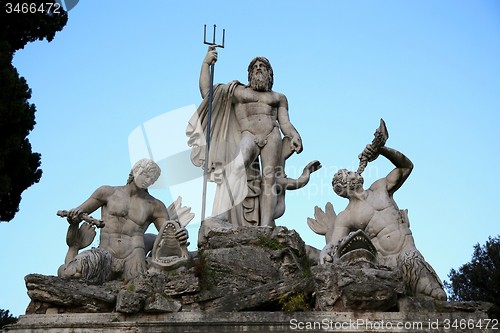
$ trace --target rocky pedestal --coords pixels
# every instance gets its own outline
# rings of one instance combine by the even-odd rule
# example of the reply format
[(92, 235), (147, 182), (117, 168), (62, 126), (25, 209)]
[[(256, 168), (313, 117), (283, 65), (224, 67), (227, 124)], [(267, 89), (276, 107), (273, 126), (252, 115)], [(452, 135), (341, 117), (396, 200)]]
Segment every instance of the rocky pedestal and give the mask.
[(189, 268), (181, 273), (165, 274), (161, 272), (155, 272), (125, 281), (113, 281), (98, 285), (93, 285), (86, 281), (33, 274), (26, 276), (26, 284), (31, 301), (26, 314), (89, 313), (118, 312), (127, 314), (140, 313), (162, 313), (182, 311), (222, 311), (281, 310), (283, 304), (297, 296), (300, 300), (297, 310), (312, 309), (312, 297), (314, 286), (310, 268), (315, 262), (318, 251), (307, 247), (296, 231), (281, 227), (236, 227), (220, 219), (209, 219), (202, 224), (199, 233), (199, 252), (191, 253)]
[(401, 275), (397, 272), (386, 267), (366, 268), (354, 267), (339, 265), (327, 264), (313, 267), (312, 272), (315, 284), (317, 309), (321, 311), (397, 311), (398, 300), (404, 297), (405, 290)]
[[(25, 277), (26, 284), (31, 301), (25, 316), (21, 316), (18, 324), (4, 328), (8, 332), (138, 332), (162, 332), (167, 329), (173, 332), (238, 332), (291, 331), (314, 329), (329, 331), (359, 332), (363, 331), (360, 319), (377, 324), (377, 331), (386, 332), (398, 331), (423, 332), (427, 329), (395, 329), (397, 324), (415, 321), (428, 326), (437, 321), (435, 332), (445, 331), (446, 323), (453, 324), (453, 320), (485, 320), (491, 303), (479, 303), (439, 302), (427, 297), (407, 298), (400, 274), (386, 267), (375, 265), (317, 265), (319, 251), (306, 245), (297, 233), (284, 227), (236, 227), (220, 219), (210, 219), (203, 222), (199, 232), (198, 252), (190, 253), (188, 270), (178, 273), (153, 272), (130, 280), (112, 281), (97, 286), (85, 281), (32, 274)], [(351, 326), (357, 321), (357, 329)]]

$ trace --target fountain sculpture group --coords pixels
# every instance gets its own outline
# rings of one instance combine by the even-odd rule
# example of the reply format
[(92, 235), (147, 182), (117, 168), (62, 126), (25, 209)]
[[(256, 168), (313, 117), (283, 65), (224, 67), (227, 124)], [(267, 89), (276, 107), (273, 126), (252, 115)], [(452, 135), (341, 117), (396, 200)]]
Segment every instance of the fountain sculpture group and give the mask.
[[(324, 210), (316, 207), (314, 217), (307, 220), (311, 230), (326, 237), (326, 244), (322, 250), (306, 245), (297, 233), (275, 222), (285, 212), (285, 192), (306, 186), (311, 174), (322, 167), (318, 161), (309, 162), (299, 179), (289, 179), (285, 173), (285, 162), (294, 152), (299, 153), (303, 150), (301, 137), (290, 121), (286, 96), (272, 90), (273, 69), (265, 57), (254, 58), (248, 68), (248, 86), (237, 81), (215, 85), (211, 94), (209, 65), (217, 60), (216, 48), (211, 45), (203, 62), (200, 77), (200, 91), (204, 100), (187, 125), (188, 145), (192, 148), (191, 161), (196, 166), (207, 166), (208, 179), (218, 185), (211, 217), (203, 220), (199, 231), (197, 252), (187, 252), (188, 236), (185, 227), (194, 217), (189, 208), (181, 205), (181, 198), (168, 207), (148, 193), (147, 189), (159, 177), (160, 169), (153, 160), (143, 159), (134, 164), (126, 186), (101, 186), (79, 207), (57, 213), (67, 218), (69, 225), (67, 236), (68, 253), (57, 277), (32, 274), (25, 277), (31, 300), (27, 314), (51, 314), (91, 312), (117, 313), (224, 312), (290, 309), (292, 303), (292, 310), (357, 312), (370, 311), (410, 311), (425, 305), (436, 311), (436, 304), (445, 307), (447, 297), (440, 279), (415, 246), (407, 211), (399, 209), (392, 196), (411, 174), (414, 165), (404, 154), (385, 145), (389, 135), (383, 119), (375, 134), (375, 138), (360, 154), (360, 166), (357, 171), (339, 170), (333, 178), (332, 185), (336, 194), (349, 200), (348, 207), (337, 215), (329, 202)], [(361, 174), (368, 163), (381, 157), (387, 158), (395, 167), (387, 176), (376, 181), (365, 191)], [(212, 113), (209, 154), (205, 150), (209, 105)], [(96, 235), (95, 228), (100, 228), (100, 247), (78, 252), (90, 245)], [(158, 235), (144, 233), (152, 222), (157, 229)], [(89, 216), (100, 208), (102, 221)]]

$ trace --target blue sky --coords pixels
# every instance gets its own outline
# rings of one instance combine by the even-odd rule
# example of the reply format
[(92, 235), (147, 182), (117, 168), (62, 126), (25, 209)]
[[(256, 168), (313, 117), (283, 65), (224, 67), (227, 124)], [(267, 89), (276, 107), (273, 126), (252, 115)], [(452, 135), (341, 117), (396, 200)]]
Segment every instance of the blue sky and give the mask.
[[(443, 280), (450, 270), (470, 261), (474, 245), (500, 233), (498, 206), (500, 133), (500, 2), (496, 0), (458, 1), (423, 1), (255, 1), (251, 2), (217, 1), (210, 2), (134, 1), (82, 1), (70, 11), (67, 26), (50, 42), (33, 42), (15, 54), (14, 64), (33, 90), (31, 102), (37, 106), (36, 125), (29, 137), (34, 151), (42, 153), (42, 180), (24, 192), (20, 210), (12, 222), (0, 224), (1, 278), (0, 308), (9, 309), (15, 316), (23, 314), (29, 302), (23, 278), (28, 273), (55, 275), (65, 256), (67, 223), (55, 215), (58, 210), (77, 207), (100, 185), (124, 185), (131, 167), (128, 138), (134, 130), (150, 120), (171, 111), (201, 102), (198, 85), (200, 67), (207, 48), (203, 43), (203, 25), (207, 24), (210, 37), (213, 24), (226, 29), (226, 47), (220, 50), (214, 80), (223, 83), (236, 79), (246, 83), (248, 62), (256, 56), (266, 56), (271, 62), (275, 73), (274, 90), (287, 95), (291, 121), (302, 136), (304, 151), (299, 155), (294, 154), (287, 162), (289, 176), (295, 177), (309, 161), (318, 159), (323, 165), (305, 189), (287, 193), (287, 211), (276, 223), (298, 231), (307, 244), (320, 248), (325, 245), (324, 237), (314, 234), (307, 225), (306, 219), (313, 216), (316, 204), (323, 208), (330, 200), (338, 213), (346, 207), (347, 200), (337, 197), (331, 189), (331, 178), (338, 168), (357, 169), (357, 156), (371, 139), (381, 117), (385, 120), (390, 134), (387, 146), (400, 150), (413, 161), (415, 169), (394, 198), (401, 209), (409, 209), (410, 223), (417, 247)], [(369, 165), (364, 174), (367, 186), (393, 169), (390, 163), (382, 157)], [(191, 250), (195, 250), (199, 217), (198, 213), (190, 226)], [(169, 188), (150, 192), (168, 205), (173, 198)], [(181, 146), (184, 138), (164, 143), (176, 151), (188, 150)], [(165, 123), (165, 136), (186, 124)], [(195, 208), (199, 202), (183, 202)]]

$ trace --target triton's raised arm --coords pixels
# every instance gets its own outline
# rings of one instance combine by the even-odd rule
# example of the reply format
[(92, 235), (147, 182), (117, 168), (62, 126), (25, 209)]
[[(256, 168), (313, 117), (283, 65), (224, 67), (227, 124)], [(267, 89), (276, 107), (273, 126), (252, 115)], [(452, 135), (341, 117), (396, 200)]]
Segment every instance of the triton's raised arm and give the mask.
[(380, 155), (384, 156), (396, 166), (385, 178), (387, 191), (391, 195), (401, 187), (410, 174), (413, 168), (413, 164), (405, 155), (398, 151), (394, 149), (383, 146), (375, 150), (371, 144), (368, 144), (360, 156), (370, 161), (374, 160)]
[(386, 177), (387, 189), (390, 195), (397, 191), (406, 180), (410, 174), (413, 168), (413, 163), (403, 154), (397, 150), (386, 147), (380, 147), (379, 153), (385, 157), (397, 167), (391, 171)]

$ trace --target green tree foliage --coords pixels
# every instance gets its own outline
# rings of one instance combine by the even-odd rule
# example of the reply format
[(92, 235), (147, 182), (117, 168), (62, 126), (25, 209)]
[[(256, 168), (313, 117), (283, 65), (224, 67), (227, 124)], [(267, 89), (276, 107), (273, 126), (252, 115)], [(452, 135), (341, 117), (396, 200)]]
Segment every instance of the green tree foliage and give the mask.
[[(8, 1), (0, 0), (0, 221), (11, 221), (18, 210), (22, 192), (29, 187), (40, 180), (42, 172), (39, 168), (40, 164), (40, 154), (32, 152), (30, 141), (26, 138), (35, 125), (35, 105), (28, 102), (31, 97), (31, 91), (24, 78), (19, 76), (18, 72), (12, 65), (12, 61), (15, 51), (23, 48), (29, 42), (46, 39), (50, 42), (54, 37), (55, 33), (63, 28), (67, 21), (67, 13), (61, 9), (59, 14), (46, 11), (37, 11), (33, 13), (26, 13), (11, 11), (7, 8), (15, 8), (16, 4), (22, 4), (22, 1)], [(41, 9), (40, 5), (48, 2), (36, 1), (29, 1), (35, 4)]]
[(490, 237), (483, 247), (479, 243), (474, 246), (474, 250), (471, 262), (462, 265), (458, 270), (452, 269), (448, 275), (450, 282), (444, 281), (444, 284), (448, 292), (450, 300), (459, 301), (484, 301), (492, 303), (497, 306), (493, 311), (492, 315), (499, 319), (500, 311), (500, 235), (494, 238)]
[(3, 326), (17, 322), (17, 318), (9, 314), (9, 310), (6, 310), (0, 309), (0, 330)]
[[(57, 31), (60, 31), (67, 24), (67, 13), (61, 8), (58, 13), (51, 11), (38, 11), (38, 9), (48, 9), (47, 3), (54, 3), (54, 1), (48, 1), (32, 0), (28, 1), (20, 0), (0, 0), (0, 40), (8, 42), (11, 49), (11, 56), (16, 51), (23, 48), (28, 43), (37, 40), (47, 39), (49, 42), (52, 41)], [(21, 5), (24, 3), (36, 5), (37, 11), (25, 13), (14, 11), (10, 12), (9, 8), (16, 8), (17, 3)]]

